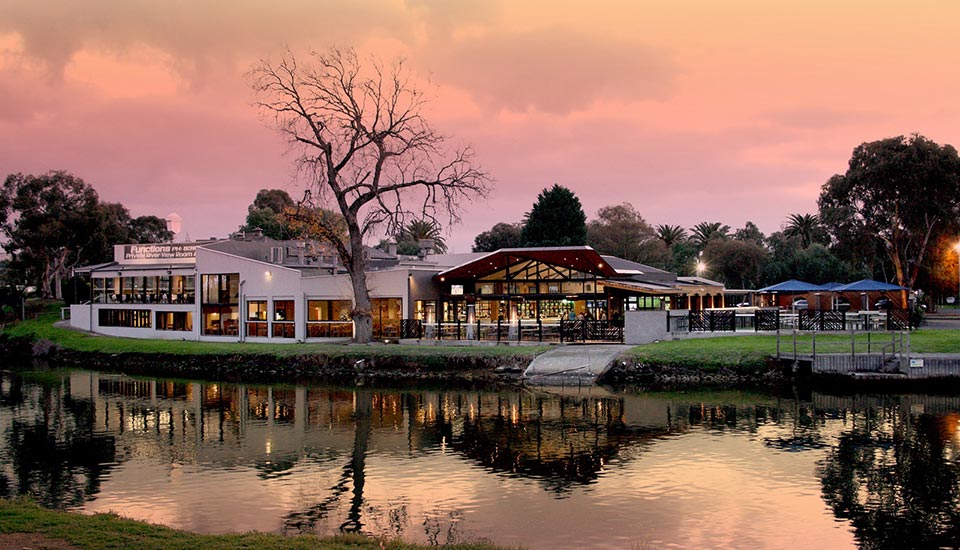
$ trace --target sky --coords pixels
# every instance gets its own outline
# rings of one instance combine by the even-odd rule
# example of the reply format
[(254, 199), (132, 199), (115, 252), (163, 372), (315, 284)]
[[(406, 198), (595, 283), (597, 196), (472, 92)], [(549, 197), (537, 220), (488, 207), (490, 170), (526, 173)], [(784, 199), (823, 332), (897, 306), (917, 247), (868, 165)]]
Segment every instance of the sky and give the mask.
[(445, 237), (453, 252), (468, 252), (475, 236), (497, 222), (520, 222), (542, 189), (558, 183), (574, 190), (591, 220), (599, 208), (629, 201), (649, 223), (691, 226), (701, 221), (722, 222), (737, 230), (750, 220), (766, 233), (779, 230), (790, 213), (815, 213), (818, 191), (831, 175), (844, 172), (853, 148), (864, 142), (917, 132), (943, 145), (960, 143), (960, 72), (956, 68), (960, 46), (960, 3), (920, 0), (909, 3), (875, 0), (771, 2), (767, 0), (600, 1), (588, 3), (557, 0), (279, 0), (275, 2), (195, 0), (51, 0), (40, 2), (0, 1), (0, 173), (68, 171), (95, 187), (103, 201), (124, 203), (134, 216), (180, 214), (188, 238), (224, 237), (244, 222), (246, 210), (260, 188), (279, 188), (301, 197), (305, 183), (297, 178), (284, 141), (257, 110), (248, 71), (259, 59), (276, 59), (285, 46), (296, 52), (347, 46), (388, 61), (402, 57), (428, 87), (427, 119), (456, 146), (469, 144), (495, 183), (489, 198), (469, 204), (459, 225), (446, 229)]

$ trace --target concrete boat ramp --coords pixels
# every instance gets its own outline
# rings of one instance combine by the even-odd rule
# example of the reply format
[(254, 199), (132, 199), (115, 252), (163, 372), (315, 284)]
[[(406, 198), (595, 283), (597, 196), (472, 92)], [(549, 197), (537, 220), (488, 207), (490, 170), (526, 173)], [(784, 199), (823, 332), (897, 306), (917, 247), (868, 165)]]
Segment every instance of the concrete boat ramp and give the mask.
[(537, 385), (565, 386), (574, 385), (593, 385), (598, 377), (611, 367), (615, 357), (634, 346), (605, 344), (603, 345), (568, 345), (559, 347), (537, 356), (525, 370), (522, 376), (526, 382)]

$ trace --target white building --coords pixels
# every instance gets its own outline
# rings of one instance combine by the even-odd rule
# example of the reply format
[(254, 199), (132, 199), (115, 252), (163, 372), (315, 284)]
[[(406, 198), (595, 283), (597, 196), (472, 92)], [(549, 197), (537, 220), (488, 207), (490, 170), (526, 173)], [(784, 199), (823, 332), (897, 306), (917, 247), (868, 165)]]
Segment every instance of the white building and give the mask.
[[(74, 327), (106, 335), (142, 338), (215, 341), (290, 342), (353, 337), (353, 325), (350, 317), (353, 301), (351, 282), (330, 250), (299, 241), (275, 241), (255, 237), (249, 240), (224, 240), (207, 242), (115, 245), (113, 262), (77, 269), (77, 273), (91, 276), (92, 303), (71, 306), (71, 322)], [(402, 319), (414, 318), (415, 304), (437, 299), (438, 288), (430, 282), (434, 274), (448, 267), (439, 256), (402, 264), (399, 259), (370, 248), (368, 282), (372, 303), (375, 338), (399, 338)]]

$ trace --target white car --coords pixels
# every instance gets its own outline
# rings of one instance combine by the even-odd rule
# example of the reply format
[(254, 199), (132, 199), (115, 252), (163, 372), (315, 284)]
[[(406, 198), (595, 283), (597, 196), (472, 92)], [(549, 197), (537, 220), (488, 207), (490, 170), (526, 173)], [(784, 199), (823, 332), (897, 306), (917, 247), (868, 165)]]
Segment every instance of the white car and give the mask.
[(808, 309), (809, 305), (807, 299), (801, 298), (794, 300), (792, 304), (792, 309), (797, 310), (803, 310)]

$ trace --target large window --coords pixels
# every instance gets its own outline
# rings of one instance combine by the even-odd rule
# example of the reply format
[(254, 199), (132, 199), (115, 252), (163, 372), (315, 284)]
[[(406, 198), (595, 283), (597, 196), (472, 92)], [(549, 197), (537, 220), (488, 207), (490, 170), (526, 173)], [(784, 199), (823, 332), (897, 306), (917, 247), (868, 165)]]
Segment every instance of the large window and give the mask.
[(252, 300), (247, 302), (247, 311), (246, 336), (263, 337), (268, 337), (268, 309), (266, 300)]
[(151, 310), (108, 309), (101, 309), (99, 312), (99, 326), (106, 327), (151, 328)]
[(93, 278), (93, 302), (98, 303), (132, 303), (136, 304), (161, 303), (190, 304), (194, 303), (195, 289), (195, 277), (191, 275), (165, 275), (161, 276), (144, 276), (98, 277)]
[(239, 321), (239, 273), (231, 274), (205, 274), (201, 276), (202, 295), (201, 299), (202, 331), (203, 335), (214, 335), (237, 336)]
[(239, 300), (239, 273), (231, 274), (218, 274), (202, 275), (202, 282), (204, 291), (203, 296), (203, 304), (217, 304), (221, 305), (230, 304), (238, 304)]
[(193, 316), (192, 312), (180, 312), (156, 311), (156, 330), (175, 331), (193, 331)]
[(352, 302), (348, 300), (307, 300), (307, 336), (312, 338), (319, 337), (353, 337), (353, 326), (350, 316), (350, 310), (352, 306)]
[(295, 311), (294, 300), (274, 300), (274, 316), (272, 332), (273, 337), (282, 338), (295, 338)]
[(399, 298), (374, 298), (371, 300), (373, 323), (373, 334), (375, 338), (395, 338), (400, 336), (400, 325), (402, 317), (402, 300)]

